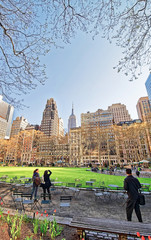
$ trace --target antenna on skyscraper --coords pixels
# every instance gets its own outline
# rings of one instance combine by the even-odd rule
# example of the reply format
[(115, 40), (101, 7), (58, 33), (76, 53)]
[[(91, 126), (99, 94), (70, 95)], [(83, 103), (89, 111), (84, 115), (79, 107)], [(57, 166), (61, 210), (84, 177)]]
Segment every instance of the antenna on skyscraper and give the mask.
[(74, 115), (74, 106), (72, 101), (72, 115)]

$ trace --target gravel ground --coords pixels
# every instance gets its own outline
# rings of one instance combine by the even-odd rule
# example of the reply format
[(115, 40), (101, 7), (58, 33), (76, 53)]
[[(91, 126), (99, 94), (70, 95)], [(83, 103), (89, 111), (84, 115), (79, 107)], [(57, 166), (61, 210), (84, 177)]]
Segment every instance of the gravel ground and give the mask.
[[(48, 210), (49, 214), (53, 214), (54, 209), (56, 209), (56, 211), (55, 215), (60, 216), (69, 217), (80, 216), (84, 216), (100, 218), (107, 218), (121, 220), (126, 220), (125, 204), (127, 196), (125, 194), (125, 198), (122, 197), (114, 193), (111, 193), (111, 195), (108, 199), (107, 195), (106, 197), (102, 196), (101, 198), (97, 199), (95, 198), (94, 191), (90, 191), (80, 190), (80, 192), (76, 192), (75, 196), (72, 195), (74, 195), (75, 191), (67, 189), (63, 193), (61, 189), (57, 189), (51, 193), (51, 196), (52, 202), (49, 209)], [(151, 218), (151, 195), (147, 196), (146, 197), (146, 205), (144, 206), (140, 206), (141, 208), (142, 216), (144, 224), (145, 223), (149, 223)], [(2, 185), (0, 189), (0, 196), (4, 196), (5, 194), (4, 201), (5, 205), (3, 206), (14, 208), (14, 205), (12, 200), (11, 193), (6, 186)], [(70, 209), (60, 210), (60, 196), (62, 195), (69, 195), (73, 196), (71, 203), (71, 205)], [(23, 191), (26, 192), (31, 192), (31, 188), (29, 188), (19, 187), (18, 189)], [(137, 219), (134, 210), (132, 220), (137, 222)], [(39, 188), (38, 192), (39, 196), (42, 191), (42, 190), (43, 189)]]

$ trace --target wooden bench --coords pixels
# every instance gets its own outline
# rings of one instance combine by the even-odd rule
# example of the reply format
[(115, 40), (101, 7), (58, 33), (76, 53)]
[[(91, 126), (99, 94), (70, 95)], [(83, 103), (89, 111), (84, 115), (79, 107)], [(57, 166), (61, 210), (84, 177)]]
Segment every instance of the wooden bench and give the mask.
[(151, 224), (145, 223), (134, 222), (130, 222), (122, 220), (108, 219), (91, 218), (81, 217), (74, 217), (71, 222), (70, 226), (73, 227), (77, 228), (78, 232), (82, 232), (80, 233), (83, 237), (83, 233), (86, 230), (97, 232), (103, 232), (117, 234), (118, 236), (118, 240), (127, 239), (127, 236), (131, 236), (136, 237), (137, 232), (138, 232), (145, 237), (151, 235)]

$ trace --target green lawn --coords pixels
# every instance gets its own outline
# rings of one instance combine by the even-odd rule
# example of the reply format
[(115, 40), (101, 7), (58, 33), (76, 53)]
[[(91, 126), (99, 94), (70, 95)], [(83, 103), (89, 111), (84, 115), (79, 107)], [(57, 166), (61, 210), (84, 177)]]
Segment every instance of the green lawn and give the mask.
[[(78, 183), (82, 183), (82, 187), (85, 187), (85, 182), (90, 180), (91, 179), (96, 179), (95, 187), (96, 186), (97, 188), (100, 184), (100, 182), (104, 182), (106, 187), (110, 184), (115, 184), (121, 186), (123, 186), (123, 181), (126, 176), (118, 176), (102, 174), (97, 173), (89, 171), (86, 171), (86, 168), (60, 168), (53, 167), (49, 168), (52, 172), (51, 178), (56, 180), (54, 181), (59, 181), (67, 183), (70, 182), (75, 182), (75, 179), (78, 179), (82, 180)], [(23, 176), (28, 177), (32, 177), (33, 172), (35, 168), (36, 167), (0, 167), (0, 177), (4, 175), (8, 175), (10, 179), (11, 178), (17, 176), (19, 180), (20, 176)], [(151, 185), (151, 178), (139, 178), (140, 183), (150, 183)], [(49, 169), (44, 167), (39, 167), (39, 172), (41, 177), (42, 176), (45, 170)]]

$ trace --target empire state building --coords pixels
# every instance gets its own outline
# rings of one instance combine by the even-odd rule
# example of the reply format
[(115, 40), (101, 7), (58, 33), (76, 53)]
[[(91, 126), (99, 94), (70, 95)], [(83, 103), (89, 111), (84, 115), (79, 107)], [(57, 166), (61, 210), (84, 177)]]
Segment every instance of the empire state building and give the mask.
[(73, 104), (72, 107), (72, 112), (68, 120), (68, 134), (70, 130), (70, 129), (75, 128), (77, 126), (76, 121), (76, 117), (74, 114)]

